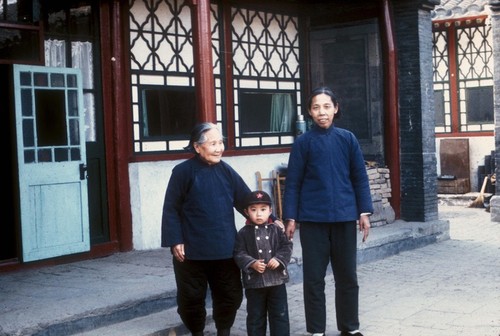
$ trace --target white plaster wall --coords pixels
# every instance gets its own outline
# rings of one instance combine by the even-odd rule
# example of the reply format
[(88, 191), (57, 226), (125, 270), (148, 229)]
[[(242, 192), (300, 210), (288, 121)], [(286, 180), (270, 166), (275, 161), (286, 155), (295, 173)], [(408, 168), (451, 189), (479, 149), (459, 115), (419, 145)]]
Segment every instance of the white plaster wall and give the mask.
[[(161, 219), (164, 196), (171, 173), (172, 168), (183, 160), (152, 162), (131, 163), (129, 167), (131, 195), (133, 247), (136, 250), (146, 250), (159, 248), (161, 243)], [(270, 177), (273, 170), (288, 162), (288, 153), (282, 154), (273, 154), (231, 157), (224, 157), (223, 160), (233, 167), (242, 177), (251, 189), (257, 189), (257, 179), (255, 173), (259, 170), (263, 178)], [(245, 218), (235, 211), (236, 226), (241, 227)], [(263, 182), (263, 189), (272, 194), (271, 184)]]
[[(484, 165), (484, 157), (491, 154), (491, 151), (495, 150), (494, 138), (492, 135), (487, 137), (469, 137), (469, 160), (470, 170), (471, 191), (474, 192), (478, 190), (478, 175), (477, 177), (478, 166)], [(441, 138), (436, 138), (436, 145), (437, 167), (437, 174), (440, 175), (441, 173), (440, 160), (439, 156), (440, 150), (440, 141), (447, 138), (439, 137)]]

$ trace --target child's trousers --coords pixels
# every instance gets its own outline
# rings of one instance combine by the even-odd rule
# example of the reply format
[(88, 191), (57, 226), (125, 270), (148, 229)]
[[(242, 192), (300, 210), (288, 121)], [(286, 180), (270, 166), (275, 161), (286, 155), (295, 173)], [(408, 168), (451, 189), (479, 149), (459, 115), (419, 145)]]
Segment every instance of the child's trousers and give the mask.
[(290, 332), (288, 308), (286, 285), (282, 285), (260, 288), (245, 289), (245, 293), (247, 300), (247, 332), (248, 336), (266, 336), (267, 319), (269, 323), (270, 336), (289, 336)]

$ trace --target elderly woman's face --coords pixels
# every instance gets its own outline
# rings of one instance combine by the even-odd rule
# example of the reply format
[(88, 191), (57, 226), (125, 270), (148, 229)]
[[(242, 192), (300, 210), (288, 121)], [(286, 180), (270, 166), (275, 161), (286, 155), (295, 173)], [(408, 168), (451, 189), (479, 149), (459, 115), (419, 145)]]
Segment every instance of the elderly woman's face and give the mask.
[(202, 144), (195, 143), (194, 147), (200, 158), (209, 164), (215, 164), (220, 162), (223, 153), (225, 148), (222, 135), (218, 129), (211, 129), (205, 133), (206, 141)]

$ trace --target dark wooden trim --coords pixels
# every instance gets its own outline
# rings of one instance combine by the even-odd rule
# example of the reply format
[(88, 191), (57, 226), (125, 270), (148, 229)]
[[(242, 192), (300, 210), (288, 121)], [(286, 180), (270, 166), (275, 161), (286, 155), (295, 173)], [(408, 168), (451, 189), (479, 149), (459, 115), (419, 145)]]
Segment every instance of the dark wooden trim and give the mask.
[(126, 45), (123, 41), (128, 34), (127, 6), (122, 7), (121, 2), (117, 0), (102, 1), (101, 10), (101, 48), (104, 124), (105, 133), (109, 215), (110, 241), (117, 241), (120, 251), (128, 251), (132, 249), (132, 222), (128, 168), (131, 149), (131, 135), (130, 87), (126, 67), (129, 63)]
[(454, 92), (458, 92), (458, 82), (457, 73), (453, 71), (458, 71), (456, 54), (457, 52), (457, 47), (454, 27), (451, 25), (447, 30), (447, 34), (448, 38), (447, 42), (448, 48), (448, 61), (450, 92), (452, 93), (450, 99), (451, 121), (451, 127), (452, 133), (459, 133), (460, 126), (459, 113), (459, 109), (458, 94), (453, 94)]
[(390, 202), (395, 212), (396, 219), (400, 218), (401, 196), (400, 165), (400, 145), (398, 95), (398, 64), (397, 53), (395, 43), (393, 24), (393, 13), (389, 0), (381, 0), (380, 4), (381, 14), (381, 31), (384, 59), (384, 75), (385, 81), (384, 88), (384, 104), (386, 107), (386, 112), (384, 115), (384, 135), (386, 163), (390, 171), (391, 188), (392, 192)]
[(112, 135), (113, 131), (113, 103), (112, 99), (113, 95), (113, 88), (111, 84), (113, 79), (112, 70), (110, 66), (111, 52), (111, 38), (105, 38), (111, 36), (111, 6), (109, 2), (103, 2), (100, 7), (100, 27), (101, 57), (102, 101), (103, 111), (105, 151), (106, 163), (106, 175), (108, 190), (108, 207), (109, 233), (111, 241), (118, 239), (117, 228), (118, 219), (116, 217), (116, 213), (115, 209), (117, 208), (116, 189), (117, 188), (114, 177), (117, 168), (114, 158), (115, 146)]
[(215, 101), (215, 88), (212, 55), (212, 44), (210, 19), (211, 15), (210, 10), (210, 0), (191, 0), (191, 13), (193, 32), (194, 66), (196, 86), (195, 87), (197, 100), (198, 116), (198, 121), (207, 121), (216, 122)]
[(118, 239), (121, 251), (127, 251), (132, 250), (133, 246), (132, 241), (132, 219), (130, 197), (129, 166), (129, 160), (131, 156), (132, 146), (132, 120), (130, 82), (130, 75), (128, 70), (130, 62), (129, 61), (128, 44), (125, 40), (129, 35), (128, 12), (128, 4), (118, 0), (114, 0), (111, 14), (112, 16), (112, 30), (111, 34), (112, 46), (112, 58), (110, 59), (113, 72), (113, 79), (112, 84), (114, 87), (113, 97), (114, 131), (113, 138), (115, 150), (113, 154), (116, 164), (115, 187), (117, 203), (117, 207), (113, 210), (116, 215), (118, 234)]
[(480, 132), (478, 131), (476, 132), (462, 132), (442, 133), (436, 133), (435, 137), (440, 138), (444, 138), (455, 137), (459, 138), (468, 137), (466, 138), (475, 137), (489, 137), (494, 136), (494, 131), (484, 131)]
[(224, 72), (226, 87), (225, 92), (225, 102), (226, 114), (225, 118), (226, 122), (227, 145), (227, 149), (233, 149), (236, 147), (235, 140), (235, 129), (234, 106), (234, 97), (233, 74), (233, 61), (232, 36), (231, 7), (227, 4), (222, 6), (223, 9), (222, 18), (223, 25), (222, 25), (224, 40), (223, 44), (224, 48), (223, 53), (223, 60), (225, 67)]
[(35, 269), (52, 266), (71, 263), (81, 261), (103, 257), (107, 256), (119, 251), (119, 246), (118, 242), (114, 241), (93, 246), (89, 252), (80, 253), (35, 261), (22, 264), (18, 258), (0, 262), (0, 274), (4, 272), (11, 272), (24, 270)]
[[(271, 154), (290, 153), (291, 144), (290, 146), (277, 148), (245, 148), (233, 149), (228, 146), (224, 152), (224, 157), (254, 155)], [(146, 162), (165, 161), (184, 160), (190, 158), (193, 154), (185, 152), (187, 153), (167, 154), (151, 154), (137, 155), (132, 158), (130, 162)]]

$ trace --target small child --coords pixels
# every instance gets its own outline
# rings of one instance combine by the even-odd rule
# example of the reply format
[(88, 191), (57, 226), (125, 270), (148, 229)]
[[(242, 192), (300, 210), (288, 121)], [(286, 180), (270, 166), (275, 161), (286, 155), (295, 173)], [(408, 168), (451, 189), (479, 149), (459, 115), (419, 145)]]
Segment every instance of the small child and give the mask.
[(275, 224), (270, 218), (272, 211), (270, 196), (266, 192), (258, 190), (250, 193), (245, 200), (245, 210), (249, 223), (239, 230), (235, 244), (234, 258), (242, 273), (243, 283), (247, 300), (247, 335), (252, 336), (266, 336), (267, 319), (269, 319), (270, 336), (289, 336), (290, 332), (286, 284), (289, 279), (287, 266), (290, 261), (293, 247), (293, 243), (286, 236), (281, 227)]

